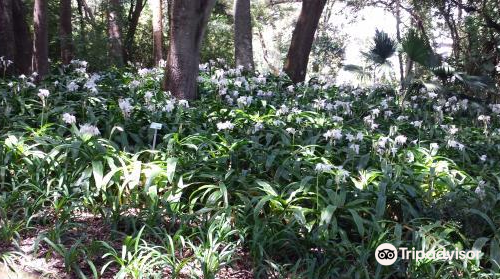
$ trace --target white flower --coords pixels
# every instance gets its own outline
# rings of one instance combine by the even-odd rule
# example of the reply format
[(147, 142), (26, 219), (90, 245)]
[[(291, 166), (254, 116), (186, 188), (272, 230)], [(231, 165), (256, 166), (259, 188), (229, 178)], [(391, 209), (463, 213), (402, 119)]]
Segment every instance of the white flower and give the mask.
[(449, 128), (449, 133), (452, 135), (456, 134), (458, 132), (458, 128), (455, 127), (455, 125), (451, 125)]
[(481, 157), (480, 155), (480, 160), (484, 162), (487, 160), (487, 155), (482, 155)]
[(98, 92), (97, 87), (96, 83), (95, 83), (97, 79), (94, 79), (92, 78), (88, 80), (84, 85), (85, 88), (90, 90), (91, 92), (96, 93)]
[(127, 99), (119, 99), (118, 104), (119, 104), (119, 108), (121, 109), (123, 114), (125, 117), (129, 117), (133, 108), (133, 107), (130, 102), (130, 98), (125, 98)]
[(478, 185), (475, 190), (475, 192), (482, 201), (486, 196), (486, 192), (484, 188), (485, 183), (486, 184), (482, 179), (478, 184)]
[(330, 164), (328, 164), (318, 163), (317, 165), (316, 163), (315, 170), (319, 173), (324, 172), (328, 172), (332, 170), (334, 166)]
[(284, 115), (288, 113), (289, 112), (289, 108), (285, 105), (281, 105), (280, 109), (276, 112), (278, 116), (279, 115)]
[(140, 81), (134, 80), (129, 84), (129, 88), (132, 89), (134, 89), (138, 87), (140, 85)]
[(72, 124), (76, 123), (76, 117), (68, 113), (64, 113), (62, 117), (64, 122), (67, 124)]
[(355, 137), (350, 133), (346, 134), (345, 136), (349, 142), (350, 142), (354, 141)]
[(489, 123), (491, 118), (489, 117), (491, 116), (480, 115), (478, 118), (479, 121), (482, 121), (486, 123)]
[(245, 107), (251, 105), (252, 101), (253, 101), (253, 97), (251, 96), (242, 96), (237, 99), (238, 106), (241, 108), (241, 107)]
[(433, 99), (437, 97), (439, 95), (433, 92), (429, 92), (428, 95), (430, 99)]
[(355, 152), (357, 154), (359, 154), (359, 150), (360, 146), (357, 144), (351, 144), (350, 143), (349, 148)]
[(329, 130), (325, 133), (323, 135), (327, 140), (331, 139), (338, 140), (342, 139), (342, 131), (339, 129), (331, 129), (333, 130)]
[(96, 126), (89, 124), (85, 124), (80, 126), (80, 131), (79, 129), (80, 134), (85, 135), (95, 136), (100, 135), (100, 132)]
[(208, 63), (204, 63), (206, 64), (199, 64), (199, 70), (203, 72), (205, 72), (208, 68)]
[(288, 128), (287, 127), (286, 132), (292, 135), (295, 135), (297, 131), (296, 130), (295, 128)]
[(462, 144), (457, 141), (453, 140), (448, 140), (448, 147), (450, 147), (460, 150), (460, 151), (464, 150), (465, 146), (465, 145)]
[(439, 148), (439, 144), (437, 143), (430, 143), (430, 149), (432, 150), (436, 150), (436, 152)]
[(151, 91), (147, 91), (146, 93), (145, 91), (144, 98), (147, 101), (145, 102), (150, 102), (154, 96), (154, 95)]
[(255, 124), (253, 128), (253, 133), (256, 133), (264, 128), (264, 126), (262, 122), (259, 122), (255, 123)]
[(343, 118), (338, 116), (333, 116), (332, 119), (333, 122), (338, 123), (342, 122), (343, 120)]
[(179, 100), (179, 106), (186, 108), (189, 108), (189, 104), (187, 100)]
[(411, 151), (407, 152), (407, 161), (410, 163), (414, 162), (414, 158), (415, 160), (413, 152), (409, 152)]
[(146, 68), (143, 68), (138, 70), (138, 74), (142, 77), (143, 77), (150, 73), (152, 71)]
[(165, 105), (163, 106), (162, 110), (168, 113), (170, 113), (175, 109), (175, 105), (174, 101), (170, 100), (167, 100)]
[(423, 122), (421, 121), (414, 121), (410, 123), (412, 124), (412, 125), (417, 128), (421, 128)]
[(294, 87), (295, 86), (291, 85), (287, 87), (288, 92), (293, 93), (294, 91)]
[(378, 141), (377, 142), (377, 146), (382, 149), (385, 148), (387, 143), (389, 139), (389, 137), (380, 137)]
[(494, 104), (490, 105), (491, 108), (493, 113), (498, 114), (500, 114), (500, 104)]
[(45, 89), (39, 89), (39, 93), (37, 94), (39, 98), (43, 100), (49, 96), (50, 94), (49, 90)]
[(359, 141), (363, 141), (364, 135), (360, 132), (358, 132), (356, 136), (356, 139)]
[(407, 140), (407, 137), (403, 135), (398, 135), (395, 139), (396, 144), (401, 145), (405, 144)]
[(79, 87), (78, 84), (77, 84), (73, 81), (71, 82), (67, 85), (67, 87), (68, 91), (73, 92), (77, 90), (78, 90)]
[(225, 121), (227, 122), (221, 122), (217, 123), (217, 128), (219, 131), (224, 130), (232, 130), (234, 128), (234, 124), (233, 124), (229, 121)]
[(243, 81), (237, 80), (235, 81), (234, 82), (235, 87), (241, 87), (243, 83), (241, 82)]

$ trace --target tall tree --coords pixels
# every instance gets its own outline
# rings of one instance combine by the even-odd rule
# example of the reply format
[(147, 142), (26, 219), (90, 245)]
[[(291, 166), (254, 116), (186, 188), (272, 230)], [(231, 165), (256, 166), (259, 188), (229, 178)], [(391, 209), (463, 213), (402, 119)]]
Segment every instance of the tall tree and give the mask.
[(15, 45), (14, 68), (17, 73), (29, 74), (31, 72), (32, 60), (32, 55), (33, 45), (30, 31), (29, 26), (26, 19), (27, 13), (27, 8), (21, 0), (12, 0), (13, 14), (13, 21), (14, 25), (13, 28), (15, 36)]
[(151, 0), (152, 17), (153, 37), (153, 52), (155, 64), (158, 66), (160, 61), (163, 60), (163, 23), (162, 19), (163, 15), (163, 7), (162, 0)]
[(71, 0), (60, 0), (60, 27), (59, 31), (61, 48), (61, 57), (62, 63), (66, 65), (70, 63), (73, 58), (73, 53), (72, 30), (72, 17), (71, 4)]
[(122, 66), (124, 64), (123, 53), (122, 41), (121, 30), (119, 21), (119, 17), (121, 6), (119, 0), (109, 0), (108, 5), (107, 13), (108, 21), (108, 35), (109, 39), (110, 49), (111, 64), (118, 66)]
[(124, 56), (124, 61), (128, 61), (132, 60), (134, 43), (134, 40), (141, 13), (146, 5), (146, 0), (136, 0), (131, 2), (128, 15), (128, 27), (125, 39)]
[(292, 35), (292, 39), (285, 63), (284, 70), (287, 73), (294, 83), (301, 82), (305, 80), (309, 58), (317, 27), (327, 0), (302, 0), (302, 6), (300, 15)]
[[(12, 0), (0, 0), (0, 39), (2, 43), (0, 45), (0, 55), (6, 60), (14, 60), (15, 52), (15, 41), (14, 28), (12, 6)], [(1, 69), (2, 71), (5, 69)]]
[(192, 100), (197, 98), (196, 84), (200, 59), (200, 50), (202, 41), (210, 14), (215, 4), (216, 0), (172, 0), (169, 6), (170, 36), (170, 40), (165, 77), (165, 86), (176, 98)]
[(234, 18), (235, 20), (234, 25), (235, 39), (234, 37), (235, 53), (235, 58), (236, 66), (243, 66), (247, 70), (252, 70), (254, 67), (253, 55), (252, 42), (252, 35), (251, 12), (250, 0), (236, 0), (234, 4)]
[(33, 55), (33, 71), (38, 72), (37, 80), (40, 80), (49, 73), (48, 54), (48, 0), (35, 0), (34, 5), (34, 12), (33, 16), (34, 26), (34, 32)]

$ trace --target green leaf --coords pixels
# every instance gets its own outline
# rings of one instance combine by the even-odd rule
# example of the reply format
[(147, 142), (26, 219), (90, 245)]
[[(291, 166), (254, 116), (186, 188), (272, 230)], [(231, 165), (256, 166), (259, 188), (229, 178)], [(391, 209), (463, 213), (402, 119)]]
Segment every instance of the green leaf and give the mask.
[(336, 211), (337, 207), (332, 205), (328, 205), (327, 207), (322, 210), (320, 220), (320, 225), (326, 224), (324, 225), (329, 225), (333, 216), (334, 212)]
[(359, 234), (362, 236), (364, 235), (364, 231), (363, 220), (359, 215), (354, 209), (348, 209), (348, 210), (351, 214), (353, 218), (353, 220), (357, 228)]
[(172, 157), (167, 159), (167, 179), (169, 183), (172, 183), (174, 179), (175, 172), (178, 159)]
[(261, 180), (256, 180), (256, 182), (261, 188), (264, 192), (274, 197), (278, 196), (278, 194), (274, 189), (268, 182)]
[(103, 183), (103, 165), (101, 161), (92, 161), (92, 170), (93, 176), (97, 190), (97, 191), (101, 191), (102, 187), (104, 186)]

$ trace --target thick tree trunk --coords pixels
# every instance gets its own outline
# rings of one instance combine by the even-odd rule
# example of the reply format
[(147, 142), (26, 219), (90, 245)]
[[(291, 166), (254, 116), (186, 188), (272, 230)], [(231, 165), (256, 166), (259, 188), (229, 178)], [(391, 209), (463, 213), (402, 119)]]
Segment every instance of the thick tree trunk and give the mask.
[(109, 0), (108, 5), (108, 36), (110, 47), (109, 51), (110, 51), (111, 64), (117, 66), (123, 66), (124, 62), (123, 55), (122, 39), (120, 26), (119, 19), (120, 4), (119, 0)]
[[(12, 0), (0, 0), (0, 56), (7, 60), (14, 61), (16, 52), (15, 43), (14, 29), (13, 16), (12, 6), (13, 6)], [(3, 74), (4, 71), (9, 70), (8, 72), (10, 73), (12, 68), (7, 69), (3, 69), (0, 63), (0, 74)]]
[(160, 61), (163, 60), (163, 23), (162, 19), (163, 15), (163, 9), (162, 0), (151, 0), (152, 17), (153, 37), (153, 53), (155, 65), (158, 66)]
[(38, 73), (37, 80), (40, 80), (49, 73), (48, 54), (48, 0), (35, 0), (34, 7), (34, 12), (33, 16), (34, 24), (33, 64), (33, 71)]
[(60, 36), (61, 52), (61, 59), (63, 64), (66, 65), (70, 63), (73, 58), (73, 53), (72, 30), (72, 19), (71, 4), (71, 0), (60, 0), (60, 28), (59, 32)]
[(196, 84), (200, 59), (200, 50), (202, 41), (209, 17), (215, 4), (216, 0), (172, 0), (169, 8), (170, 18), (170, 40), (165, 77), (166, 89), (170, 91), (174, 96), (180, 99), (186, 99), (191, 100), (197, 98)]
[(145, 7), (146, 1), (140, 0), (136, 0), (135, 5), (131, 4), (131, 5), (128, 17), (128, 28), (125, 40), (124, 57), (125, 61), (131, 61), (133, 56), (134, 39), (142, 10)]
[(303, 0), (301, 12), (295, 28), (293, 32), (291, 44), (287, 56), (284, 68), (284, 71), (287, 73), (294, 83), (301, 82), (305, 80), (310, 53), (314, 39), (315, 34), (322, 12), (327, 0)]
[(33, 45), (30, 30), (26, 18), (27, 10), (23, 2), (19, 0), (13, 0), (13, 19), (14, 25), (15, 43), (16, 51), (14, 59), (15, 62), (14, 67), (17, 73), (27, 74), (31, 73), (32, 55), (32, 51)]
[(234, 7), (234, 18), (235, 20), (234, 25), (235, 39), (234, 37), (235, 51), (235, 58), (236, 66), (243, 66), (245, 70), (253, 70), (254, 66), (252, 40), (251, 10), (250, 0), (235, 0)]
[[(0, 0), (0, 56), (3, 56), (5, 60), (13, 61), (12, 65), (8, 67), (6, 72), (9, 74), (29, 74), (31, 70), (32, 49), (33, 47), (28, 25), (26, 21), (26, 10), (23, 4), (20, 0)], [(6, 69), (1, 69), (2, 73)]]

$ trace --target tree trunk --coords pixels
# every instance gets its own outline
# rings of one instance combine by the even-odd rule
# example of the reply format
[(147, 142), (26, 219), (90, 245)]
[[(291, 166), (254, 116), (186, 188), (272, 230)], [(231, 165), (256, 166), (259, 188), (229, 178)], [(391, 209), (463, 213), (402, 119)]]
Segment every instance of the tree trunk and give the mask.
[(287, 73), (294, 83), (298, 83), (305, 80), (310, 53), (314, 39), (314, 37), (322, 12), (327, 0), (303, 0), (301, 12), (295, 28), (293, 32), (291, 44), (287, 56), (284, 68), (284, 71)]
[(108, 33), (110, 48), (110, 52), (111, 64), (117, 66), (123, 66), (124, 62), (123, 55), (123, 51), (121, 37), (121, 32), (119, 20), (120, 3), (119, 0), (109, 0), (108, 4)]
[[(402, 40), (401, 31), (401, 22), (402, 24), (401, 15), (401, 0), (396, 0), (396, 26), (397, 40), (400, 45)], [(404, 64), (403, 66), (403, 56), (402, 52), (398, 52), (399, 74), (400, 72), (400, 83), (401, 89), (404, 89), (405, 87)]]
[(153, 53), (155, 65), (158, 66), (160, 61), (163, 60), (163, 20), (162, 22), (163, 13), (162, 0), (151, 0), (152, 17), (153, 37)]
[(15, 43), (16, 51), (14, 59), (15, 62), (14, 67), (17, 73), (26, 74), (31, 73), (32, 55), (33, 44), (29, 27), (26, 19), (27, 11), (26, 7), (22, 1), (18, 0), (13, 0), (13, 18), (15, 39)]
[(243, 66), (245, 70), (251, 71), (254, 67), (252, 41), (251, 9), (250, 0), (236, 0), (234, 4), (234, 18), (235, 20), (234, 25), (235, 39), (234, 37), (235, 53), (235, 58), (236, 66)]
[(192, 100), (197, 98), (196, 84), (200, 59), (200, 50), (202, 41), (209, 17), (215, 4), (216, 0), (172, 0), (169, 8), (170, 18), (170, 40), (165, 77), (165, 81), (166, 89), (170, 91), (174, 96), (180, 99), (185, 99)]
[[(7, 60), (13, 61), (17, 63), (15, 60), (15, 52), (16, 54), (14, 29), (12, 5), (13, 6), (12, 0), (0, 0), (0, 56)], [(7, 69), (2, 68), (2, 64), (0, 62), (0, 76), (3, 75), (4, 71), (11, 73), (12, 66)]]
[(34, 12), (33, 16), (34, 26), (33, 63), (33, 71), (38, 73), (37, 80), (40, 80), (49, 73), (48, 54), (48, 19), (47, 15), (48, 11), (48, 0), (35, 0), (34, 7)]
[(146, 1), (140, 0), (136, 0), (135, 4), (134, 6), (132, 1), (128, 17), (128, 28), (125, 40), (124, 57), (125, 61), (131, 61), (133, 54), (134, 40), (141, 13), (144, 7), (145, 7)]
[(71, 4), (71, 0), (60, 0), (60, 27), (59, 34), (60, 32), (61, 55), (62, 64), (66, 65), (70, 63), (73, 58), (73, 53), (72, 30), (72, 19)]

